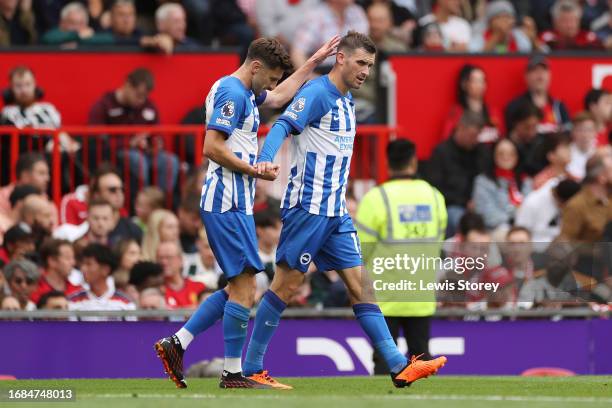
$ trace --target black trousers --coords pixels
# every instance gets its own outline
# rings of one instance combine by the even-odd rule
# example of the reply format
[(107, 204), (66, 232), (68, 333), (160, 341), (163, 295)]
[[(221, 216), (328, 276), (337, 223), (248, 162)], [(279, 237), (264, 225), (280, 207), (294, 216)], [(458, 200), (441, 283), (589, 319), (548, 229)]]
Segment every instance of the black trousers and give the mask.
[[(430, 337), (430, 330), (431, 317), (384, 317), (389, 328), (392, 337), (397, 345), (397, 340), (400, 335), (400, 329), (406, 341), (408, 348), (408, 357), (423, 354), (422, 359), (427, 360), (431, 359), (428, 346)], [(389, 372), (385, 362), (375, 350), (373, 354), (374, 368), (374, 374), (378, 375), (383, 374), (388, 374)]]

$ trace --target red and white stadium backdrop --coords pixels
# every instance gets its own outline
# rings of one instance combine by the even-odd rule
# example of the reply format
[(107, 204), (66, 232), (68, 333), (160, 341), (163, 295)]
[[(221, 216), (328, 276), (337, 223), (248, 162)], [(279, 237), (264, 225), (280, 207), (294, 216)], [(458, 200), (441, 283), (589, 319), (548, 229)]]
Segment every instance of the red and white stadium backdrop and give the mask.
[(217, 79), (232, 72), (239, 66), (239, 55), (231, 53), (179, 54), (167, 56), (150, 53), (114, 53), (68, 52), (57, 53), (45, 52), (1, 52), (0, 57), (0, 89), (8, 87), (8, 72), (17, 65), (26, 65), (33, 69), (39, 86), (45, 91), (45, 99), (55, 104), (62, 116), (63, 125), (82, 125), (87, 123), (89, 109), (102, 94), (120, 86), (129, 72), (137, 67), (145, 67), (151, 70), (155, 78), (155, 88), (150, 96), (159, 108), (162, 124), (178, 124), (185, 114), (197, 106), (202, 106), (209, 89)]
[[(488, 85), (487, 100), (490, 106), (502, 111), (512, 98), (525, 91), (524, 73), (528, 58), (523, 56), (510, 57), (488, 56), (433, 56), (397, 55), (391, 57), (390, 61), (397, 76), (397, 123), (401, 130), (401, 136), (410, 138), (417, 144), (418, 154), (421, 159), (427, 159), (435, 146), (440, 140), (443, 123), (449, 110), (456, 98), (456, 82), (461, 67), (468, 63), (480, 66), (486, 73)], [(592, 87), (602, 87), (612, 91), (612, 54), (597, 56), (553, 56), (549, 58), (552, 74), (551, 94), (563, 100), (572, 114), (582, 110), (584, 94)]]

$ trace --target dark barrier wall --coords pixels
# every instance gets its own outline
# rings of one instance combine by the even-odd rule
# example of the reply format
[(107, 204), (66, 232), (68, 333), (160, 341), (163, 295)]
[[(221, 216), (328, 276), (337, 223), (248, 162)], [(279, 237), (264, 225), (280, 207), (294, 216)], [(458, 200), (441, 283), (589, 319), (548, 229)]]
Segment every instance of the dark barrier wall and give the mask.
[[(428, 158), (433, 148), (440, 140), (443, 123), (456, 97), (456, 82), (461, 67), (467, 63), (475, 64), (483, 68), (486, 74), (488, 86), (487, 97), (490, 106), (502, 111), (511, 99), (526, 90), (524, 76), (528, 57), (470, 56), (430, 56), (400, 55), (389, 58), (397, 76), (397, 123), (403, 130), (403, 135), (417, 142), (419, 158), (424, 159)], [(581, 56), (551, 56), (549, 60), (552, 72), (551, 94), (563, 100), (572, 114), (582, 109), (584, 95), (592, 86), (603, 87), (612, 91), (612, 54), (593, 57)]]
[(162, 124), (178, 124), (185, 114), (196, 106), (201, 106), (212, 84), (221, 76), (230, 74), (239, 64), (238, 54), (228, 53), (179, 54), (170, 56), (142, 53), (100, 53), (78, 52), (57, 53), (37, 52), (0, 52), (0, 88), (5, 89), (8, 84), (8, 75), (11, 68), (17, 65), (27, 65), (33, 69), (39, 85), (45, 92), (45, 100), (55, 104), (61, 114), (64, 125), (79, 125), (86, 124), (89, 110), (95, 101), (104, 93), (114, 89), (122, 84), (127, 73), (136, 68), (143, 67), (149, 68), (155, 76), (155, 88), (151, 95), (152, 100), (158, 105)]
[[(432, 325), (431, 354), (445, 354), (449, 360), (441, 374), (517, 375), (530, 368), (539, 367), (557, 367), (571, 370), (579, 374), (612, 374), (612, 321), (603, 319), (592, 320), (471, 322), (435, 320)], [(154, 353), (152, 345), (156, 340), (177, 330), (182, 324), (163, 322), (14, 322), (2, 321), (0, 325), (0, 344), (11, 344), (0, 360), (0, 375), (12, 375), (18, 378), (94, 378), (162, 377), (161, 365)], [(280, 376), (313, 376), (366, 375), (372, 370), (372, 347), (355, 320), (339, 319), (287, 320), (283, 321), (271, 343), (265, 362), (265, 367)], [(185, 356), (187, 366), (200, 360), (223, 356), (222, 325), (218, 323), (193, 341)]]

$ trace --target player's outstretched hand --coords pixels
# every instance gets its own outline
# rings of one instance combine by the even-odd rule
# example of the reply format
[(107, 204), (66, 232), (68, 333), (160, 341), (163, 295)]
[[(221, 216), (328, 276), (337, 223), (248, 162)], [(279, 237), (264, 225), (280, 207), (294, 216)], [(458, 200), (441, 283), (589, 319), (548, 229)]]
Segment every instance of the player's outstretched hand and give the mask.
[(329, 40), (324, 44), (313, 54), (311, 58), (316, 64), (320, 64), (329, 57), (333, 55), (337, 52), (337, 47), (340, 41), (341, 37), (337, 35)]
[(275, 180), (278, 176), (280, 170), (280, 166), (271, 162), (262, 162), (255, 164), (256, 173), (256, 177), (271, 181)]

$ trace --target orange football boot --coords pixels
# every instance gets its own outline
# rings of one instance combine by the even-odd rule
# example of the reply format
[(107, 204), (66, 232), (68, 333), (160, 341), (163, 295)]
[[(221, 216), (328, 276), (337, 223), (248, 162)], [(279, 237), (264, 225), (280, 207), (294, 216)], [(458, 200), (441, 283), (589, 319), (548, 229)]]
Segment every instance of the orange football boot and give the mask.
[(290, 390), (294, 387), (287, 385), (283, 384), (277, 381), (269, 375), (267, 370), (263, 370), (262, 372), (253, 374), (247, 378), (260, 384), (265, 385), (271, 386), (273, 388), (281, 390)]
[(439, 369), (443, 367), (447, 361), (447, 358), (443, 356), (428, 361), (420, 360), (421, 355), (417, 356), (412, 356), (410, 361), (406, 367), (399, 373), (391, 376), (394, 386), (398, 388), (402, 388), (410, 385), (417, 380), (428, 377), (437, 373)]

